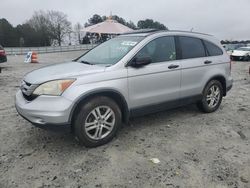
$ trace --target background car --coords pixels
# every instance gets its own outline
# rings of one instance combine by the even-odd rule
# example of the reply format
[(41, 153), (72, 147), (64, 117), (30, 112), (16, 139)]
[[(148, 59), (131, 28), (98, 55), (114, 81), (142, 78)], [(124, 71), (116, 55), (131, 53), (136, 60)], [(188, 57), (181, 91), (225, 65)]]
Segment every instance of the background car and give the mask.
[(237, 44), (225, 44), (224, 47), (228, 54), (229, 55), (231, 56), (234, 50), (238, 49), (239, 48), (247, 46), (244, 44), (239, 43)]
[(250, 61), (250, 47), (243, 47), (239, 48), (233, 51), (232, 56), (231, 54), (231, 59), (234, 60), (239, 60)]
[(0, 44), (0, 63), (7, 62), (7, 57), (4, 49)]

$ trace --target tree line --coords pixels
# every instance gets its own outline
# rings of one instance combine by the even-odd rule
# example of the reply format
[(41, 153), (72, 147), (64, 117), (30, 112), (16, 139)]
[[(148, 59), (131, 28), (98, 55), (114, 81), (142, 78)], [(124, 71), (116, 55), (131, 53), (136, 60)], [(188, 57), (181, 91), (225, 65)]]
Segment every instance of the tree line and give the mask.
[(61, 12), (57, 11), (36, 11), (30, 19), (24, 23), (18, 25), (14, 27), (4, 18), (0, 19), (0, 44), (7, 47), (26, 46), (49, 46), (55, 43), (60, 46), (66, 34), (72, 32), (71, 23), (67, 20), (67, 15)]
[(239, 41), (233, 40), (234, 41), (228, 40), (223, 40), (222, 39), (221, 44), (250, 44), (250, 40), (243, 40)]
[[(80, 22), (76, 24), (72, 28), (72, 23), (68, 20), (67, 15), (62, 12), (58, 11), (44, 11), (40, 10), (35, 12), (30, 19), (25, 22), (14, 27), (7, 19), (3, 18), (0, 19), (0, 44), (5, 47), (31, 47), (46, 46), (57, 45), (61, 46), (63, 41), (68, 37), (70, 41), (72, 32), (76, 36), (78, 43), (82, 43), (81, 34), (81, 30), (83, 27)], [(131, 21), (127, 21), (123, 18), (113, 14), (112, 19), (132, 29), (139, 29), (152, 28), (164, 30), (168, 28), (165, 25), (157, 21), (150, 19), (141, 20), (136, 24)], [(106, 16), (102, 16), (95, 14), (83, 25), (85, 27), (99, 23), (104, 21), (108, 18)]]

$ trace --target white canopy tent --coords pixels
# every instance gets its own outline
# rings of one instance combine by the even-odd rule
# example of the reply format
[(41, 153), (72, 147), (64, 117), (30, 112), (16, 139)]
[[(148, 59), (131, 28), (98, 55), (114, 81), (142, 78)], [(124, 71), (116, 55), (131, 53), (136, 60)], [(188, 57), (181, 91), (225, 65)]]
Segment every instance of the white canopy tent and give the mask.
[(94, 33), (103, 34), (111, 34), (113, 35), (120, 34), (132, 31), (132, 29), (126, 26), (121, 24), (116, 21), (111, 19), (107, 19), (106, 21), (100, 23), (87, 27), (82, 30), (84, 32)]

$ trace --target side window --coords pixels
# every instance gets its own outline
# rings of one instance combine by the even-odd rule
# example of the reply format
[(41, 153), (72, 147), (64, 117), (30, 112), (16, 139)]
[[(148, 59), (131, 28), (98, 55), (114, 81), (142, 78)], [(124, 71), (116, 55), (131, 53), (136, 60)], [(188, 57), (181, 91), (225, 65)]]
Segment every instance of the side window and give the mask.
[(201, 40), (197, 38), (189, 37), (179, 37), (180, 45), (182, 53), (182, 59), (197, 58), (201, 57), (205, 57), (206, 56), (206, 52), (205, 51), (204, 46)]
[(161, 37), (154, 40), (150, 42), (139, 51), (135, 57), (136, 58), (146, 57), (150, 57), (152, 59), (152, 63), (162, 62), (167, 61), (176, 60), (175, 42), (174, 37), (170, 36), (168, 37)]
[(223, 55), (223, 52), (219, 47), (212, 43), (207, 41), (204, 41), (204, 43), (208, 52), (209, 56), (214, 56)]

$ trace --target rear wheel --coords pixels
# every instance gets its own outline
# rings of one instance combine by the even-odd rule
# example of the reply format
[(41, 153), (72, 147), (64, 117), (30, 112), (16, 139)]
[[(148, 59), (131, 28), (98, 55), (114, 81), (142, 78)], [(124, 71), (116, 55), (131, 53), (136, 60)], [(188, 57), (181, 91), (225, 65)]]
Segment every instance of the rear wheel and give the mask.
[(107, 97), (102, 96), (93, 98), (82, 106), (76, 115), (76, 119), (73, 125), (76, 138), (82, 144), (87, 147), (96, 147), (105, 144), (113, 139), (121, 125), (121, 112), (119, 106), (111, 99)]
[(198, 103), (197, 105), (200, 110), (204, 112), (209, 113), (216, 111), (219, 107), (221, 103), (223, 95), (223, 91), (222, 84), (217, 80), (211, 80), (206, 86), (203, 92), (203, 94), (202, 98)]

